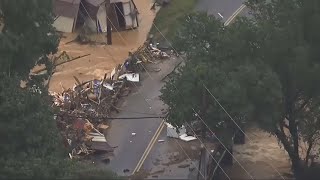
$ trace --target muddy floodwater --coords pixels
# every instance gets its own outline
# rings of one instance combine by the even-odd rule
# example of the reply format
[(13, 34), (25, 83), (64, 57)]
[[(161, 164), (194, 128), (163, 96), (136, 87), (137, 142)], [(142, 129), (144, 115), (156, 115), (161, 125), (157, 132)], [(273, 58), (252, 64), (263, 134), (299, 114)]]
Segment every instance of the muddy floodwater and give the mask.
[[(135, 2), (139, 13), (138, 17), (139, 23), (139, 28), (118, 32), (113, 28), (112, 38), (113, 44), (111, 45), (81, 45), (77, 43), (65, 43), (72, 41), (76, 36), (76, 34), (70, 34), (66, 33), (60, 42), (58, 54), (65, 50), (69, 56), (76, 57), (87, 54), (91, 54), (89, 56), (58, 66), (50, 82), (49, 87), (49, 91), (61, 92), (62, 90), (59, 82), (66, 88), (72, 88), (75, 82), (73, 76), (75, 76), (81, 81), (87, 81), (95, 78), (102, 79), (105, 73), (110, 73), (116, 65), (124, 62), (128, 55), (128, 51), (133, 51), (143, 44), (147, 37), (149, 31), (152, 26), (156, 13), (149, 8), (152, 6), (152, 0), (136, 0)], [(102, 34), (92, 38), (98, 42), (106, 42), (106, 36)]]
[[(284, 178), (285, 179), (292, 179), (292, 174), (290, 169), (291, 165), (287, 154), (285, 150), (279, 146), (277, 139), (273, 136), (256, 128), (251, 128), (246, 133), (249, 138), (246, 138), (246, 143), (242, 145), (234, 145), (234, 157), (238, 160), (234, 160), (234, 165), (230, 168), (226, 168), (225, 170), (228, 175), (231, 179), (251, 179), (250, 175), (255, 179), (261, 179), (275, 180)], [(224, 177), (225, 180), (229, 178)]]

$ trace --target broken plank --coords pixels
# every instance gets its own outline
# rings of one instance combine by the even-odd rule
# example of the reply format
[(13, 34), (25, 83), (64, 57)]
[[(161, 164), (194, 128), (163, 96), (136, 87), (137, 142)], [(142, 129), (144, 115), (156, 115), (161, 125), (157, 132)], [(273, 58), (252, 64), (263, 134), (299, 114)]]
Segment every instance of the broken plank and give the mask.
[(79, 80), (76, 76), (73, 76), (73, 77), (77, 83), (77, 85), (80, 85), (81, 84)]

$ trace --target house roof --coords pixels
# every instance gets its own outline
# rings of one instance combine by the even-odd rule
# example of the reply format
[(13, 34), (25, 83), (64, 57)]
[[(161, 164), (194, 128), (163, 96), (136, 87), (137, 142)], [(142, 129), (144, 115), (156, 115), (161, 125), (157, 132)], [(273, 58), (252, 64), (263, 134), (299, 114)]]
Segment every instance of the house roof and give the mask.
[(81, 0), (54, 0), (53, 5), (53, 11), (55, 15), (60, 16), (70, 17), (72, 18), (76, 17), (78, 13), (79, 7)]

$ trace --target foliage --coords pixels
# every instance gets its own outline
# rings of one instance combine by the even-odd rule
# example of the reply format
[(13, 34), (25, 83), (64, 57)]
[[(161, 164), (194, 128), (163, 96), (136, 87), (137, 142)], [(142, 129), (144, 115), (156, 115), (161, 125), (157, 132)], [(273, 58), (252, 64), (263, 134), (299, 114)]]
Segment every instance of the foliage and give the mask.
[(198, 0), (171, 0), (168, 6), (164, 7), (161, 8), (157, 14), (155, 18), (154, 23), (156, 26), (152, 26), (151, 31), (150, 29), (150, 34), (153, 34), (156, 40), (159, 41), (167, 41), (161, 36), (160, 31), (164, 36), (170, 40), (172, 39), (177, 29), (179, 29), (180, 25), (181, 24), (177, 21), (182, 18), (193, 10), (197, 1)]
[(120, 180), (123, 178), (118, 177), (116, 174), (101, 167), (93, 165), (94, 164), (88, 164), (88, 162), (72, 161), (65, 161), (65, 162), (67, 165), (67, 172), (64, 176), (63, 179), (102, 179), (106, 180), (107, 179), (118, 180), (116, 179)]
[[(170, 106), (169, 119), (173, 124), (179, 125), (185, 120), (193, 120), (192, 116), (193, 108), (203, 111), (200, 115), (215, 131), (219, 131), (218, 125), (224, 123), (223, 130), (227, 127), (234, 129), (234, 124), (217, 103), (208, 91), (203, 91), (205, 85), (209, 90), (219, 101), (238, 124), (244, 121), (253, 121), (265, 130), (276, 136), (288, 153), (292, 163), (292, 168), (297, 178), (301, 178), (303, 168), (309, 165), (310, 155), (316, 155), (314, 149), (318, 141), (320, 126), (319, 122), (320, 69), (319, 62), (320, 56), (319, 51), (320, 37), (318, 33), (320, 17), (319, 4), (316, 0), (302, 1), (297, 0), (269, 1), (265, 0), (261, 1), (249, 0), (246, 5), (251, 9), (252, 18), (238, 18), (235, 23), (227, 27), (213, 17), (209, 17), (204, 14), (190, 14), (185, 20), (176, 38), (175, 45), (181, 51), (185, 52), (187, 57), (186, 64), (165, 86), (162, 91), (162, 99)], [(307, 148), (302, 152), (302, 146), (306, 142)]]
[[(260, 95), (255, 93), (258, 89), (264, 90), (265, 84), (263, 83), (258, 84), (254, 83), (260, 77), (265, 79), (268, 84), (279, 87), (275, 80), (277, 78), (272, 74), (270, 74), (260, 62), (251, 60), (252, 54), (249, 45), (238, 39), (246, 35), (240, 32), (246, 32), (250, 27), (237, 27), (237, 30), (224, 28), (222, 23), (213, 17), (202, 14), (193, 14), (188, 16), (182, 27), (178, 37), (175, 42), (175, 46), (186, 52), (187, 59), (184, 67), (180, 69), (180, 73), (176, 74), (165, 86), (162, 90), (162, 98), (166, 104), (170, 106), (169, 119), (173, 124), (180, 125), (186, 120), (191, 121), (195, 119), (192, 115), (195, 110), (204, 109), (202, 113), (199, 113), (201, 118), (208, 123), (215, 132), (229, 132), (233, 135), (234, 131), (224, 131), (225, 128), (234, 129), (234, 124), (227, 115), (211, 97), (204, 87), (208, 88), (212, 95), (218, 95), (219, 102), (224, 106), (237, 123), (242, 125), (245, 120), (253, 116), (254, 104), (249, 99), (248, 95), (249, 93), (258, 97)], [(244, 89), (242, 84), (247, 84), (251, 89)], [(249, 32), (247, 36), (253, 38)], [(248, 24), (244, 19), (242, 23)], [(242, 56), (236, 55), (240, 52)], [(255, 96), (251, 98), (255, 101)], [(278, 92), (271, 92), (275, 94)]]
[(52, 0), (46, 0), (20, 1), (16, 0), (2, 0), (0, 2), (1, 14), (4, 25), (3, 31), (0, 35), (0, 58), (1, 62), (0, 71), (5, 72), (9, 74), (13, 72), (17, 73), (25, 79), (27, 79), (30, 71), (36, 64), (44, 64), (50, 67), (50, 62), (47, 56), (48, 55), (56, 53), (59, 41), (58, 36), (51, 24), (53, 23), (52, 8)]
[[(115, 179), (114, 175), (108, 171), (97, 168), (91, 165), (72, 161), (67, 158), (67, 152), (65, 148), (56, 125), (53, 112), (50, 106), (51, 101), (46, 88), (42, 86), (43, 76), (38, 76), (30, 80), (29, 75), (30, 69), (37, 64), (45, 64), (50, 71), (50, 62), (48, 56), (56, 52), (58, 46), (59, 40), (52, 26), (53, 18), (51, 14), (52, 6), (52, 0), (46, 0), (18, 1), (16, 0), (0, 0), (0, 19), (4, 24), (4, 28), (0, 35), (0, 126), (1, 146), (0, 151), (1, 155), (0, 160), (0, 179), (18, 179), (27, 178), (52, 179), (63, 178), (68, 179), (73, 178), (77, 179), (85, 177), (92, 178)], [(23, 79), (33, 83), (23, 89), (20, 86), (20, 81)], [(36, 85), (41, 93), (37, 92), (31, 85)]]
[[(1, 81), (0, 86), (0, 125), (1, 141), (3, 145), (0, 150), (1, 154), (1, 168), (2, 166), (1, 173), (2, 178), (9, 177), (21, 177), (25, 176), (30, 177), (38, 177), (40, 172), (45, 177), (49, 177), (56, 174), (57, 169), (46, 169), (42, 171), (38, 171), (37, 169), (43, 169), (51, 164), (52, 166), (59, 162), (54, 157), (62, 157), (61, 141), (50, 107), (45, 96), (38, 93), (31, 93), (26, 89), (22, 89), (21, 90), (18, 77), (9, 77), (5, 74), (1, 74), (0, 77)], [(58, 168), (59, 166), (54, 167)]]

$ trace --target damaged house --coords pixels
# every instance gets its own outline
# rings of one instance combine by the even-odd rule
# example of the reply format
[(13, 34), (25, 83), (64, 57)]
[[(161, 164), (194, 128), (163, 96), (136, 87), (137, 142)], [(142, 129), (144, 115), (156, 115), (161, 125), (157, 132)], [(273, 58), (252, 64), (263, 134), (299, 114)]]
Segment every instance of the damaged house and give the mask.
[(133, 0), (110, 0), (110, 17), (107, 16), (106, 0), (54, 0), (53, 10), (55, 17), (53, 25), (58, 31), (63, 32), (75, 32), (79, 29), (85, 26), (93, 32), (99, 33), (103, 33), (107, 31), (107, 24), (108, 18), (111, 22), (112, 30), (126, 30), (139, 27), (138, 26), (137, 14), (138, 15), (137, 9)]

